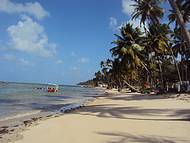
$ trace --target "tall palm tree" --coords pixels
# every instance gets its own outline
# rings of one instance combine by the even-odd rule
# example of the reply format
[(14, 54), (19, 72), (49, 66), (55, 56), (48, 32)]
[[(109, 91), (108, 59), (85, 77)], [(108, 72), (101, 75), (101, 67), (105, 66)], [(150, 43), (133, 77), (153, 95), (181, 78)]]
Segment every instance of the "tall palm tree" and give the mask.
[[(139, 68), (143, 68), (147, 69), (146, 65), (143, 60), (144, 56), (143, 58), (142, 50), (145, 48), (142, 45), (142, 33), (139, 28), (133, 28), (133, 26), (129, 23), (125, 25), (120, 29), (121, 34), (119, 35), (115, 35), (117, 38), (118, 39), (112, 42), (112, 43), (116, 45), (115, 47), (110, 50), (112, 54), (112, 55), (115, 59), (115, 64), (120, 65), (120, 69), (119, 73), (124, 81), (126, 81), (125, 75), (129, 75), (130, 73), (131, 80), (133, 80), (137, 78), (136, 76)], [(129, 83), (125, 83), (129, 86), (131, 85)], [(126, 72), (127, 70), (127, 74)]]
[[(190, 22), (190, 1), (188, 0), (177, 0), (176, 3), (177, 6), (179, 10), (183, 17), (184, 22), (186, 23)], [(179, 28), (179, 25), (177, 21), (177, 16), (175, 11), (174, 10), (170, 10), (171, 13), (168, 15), (169, 20), (169, 24), (173, 22), (175, 22), (175, 28)]]
[[(187, 47), (186, 43), (182, 37), (181, 38), (181, 34), (180, 29), (174, 29), (174, 32), (172, 44), (172, 50), (175, 57), (178, 58), (178, 55), (181, 55), (181, 62), (183, 66), (182, 66), (184, 69), (185, 76), (184, 76), (183, 80), (187, 81), (187, 77), (188, 73), (187, 69), (188, 59), (190, 58), (190, 54), (188, 53), (186, 49), (187, 49)], [(182, 75), (183, 77), (183, 74)]]
[[(144, 22), (147, 22), (149, 27), (152, 25), (155, 25), (160, 23), (160, 19), (163, 17), (164, 11), (160, 6), (160, 2), (161, 4), (162, 0), (132, 0), (136, 3), (133, 6), (135, 7), (134, 11), (132, 15), (132, 19), (135, 19), (140, 18), (140, 24), (143, 24), (146, 32), (148, 31), (145, 26), (147, 24)], [(151, 67), (154, 67), (152, 61), (151, 56), (153, 52), (152, 49), (146, 49), (146, 53), (148, 57), (147, 56), (148, 61), (147, 62), (149, 66), (149, 72), (147, 77), (147, 82), (149, 82), (151, 86), (153, 85), (153, 81), (152, 77), (153, 71), (152, 72), (153, 68)]]
[(151, 23), (155, 24), (159, 23), (159, 21), (163, 16), (164, 11), (163, 10), (159, 5), (161, 1), (159, 0), (132, 0), (136, 3), (133, 6), (135, 7), (134, 11), (132, 15), (132, 19), (136, 19), (140, 17), (140, 24), (146, 25), (145, 24), (146, 20), (149, 24)]
[[(168, 40), (167, 36), (168, 32), (168, 28), (166, 24), (153, 24), (149, 26), (149, 30), (146, 37), (147, 38), (146, 43), (146, 51), (148, 51), (147, 55), (148, 54), (153, 53), (150, 62), (151, 64), (155, 63), (154, 64), (158, 65), (159, 72), (160, 78), (162, 85), (164, 85), (163, 73), (162, 66), (162, 60), (164, 59), (164, 55), (166, 55), (168, 51)], [(152, 72), (156, 70), (154, 69), (152, 69)]]
[[(173, 41), (174, 46), (173, 47), (174, 54), (176, 57), (179, 53), (180, 54), (182, 58), (180, 59), (182, 60), (181, 62), (183, 66), (185, 75), (183, 79), (183, 80), (187, 80), (187, 65), (190, 54), (190, 50), (187, 48), (190, 47), (185, 37), (181, 27), (180, 26), (178, 21), (176, 12), (173, 10), (171, 10), (171, 14), (168, 17), (170, 21), (170, 23), (175, 22), (175, 26), (173, 38), (174, 38), (174, 43)], [(190, 1), (188, 0), (176, 0), (176, 4), (180, 12), (183, 17), (183, 20), (185, 24), (189, 22), (190, 22)], [(182, 75), (183, 77), (183, 74)]]
[(175, 56), (174, 56), (176, 52), (174, 51), (173, 53), (173, 49), (177, 50), (175, 49), (177, 48), (172, 47), (173, 41), (171, 37), (170, 36), (172, 32), (167, 24), (155, 24), (157, 25), (152, 25), (149, 27), (149, 31), (147, 35), (147, 42), (146, 40), (147, 45), (146, 47), (149, 51), (154, 52), (154, 56), (159, 67), (160, 77), (160, 78), (164, 86), (164, 80), (162, 67), (163, 61), (167, 61), (165, 60), (171, 57), (172, 58), (174, 63), (175, 63), (176, 69), (180, 83), (182, 84), (182, 82), (181, 75), (179, 70), (178, 63), (175, 58)]
[[(176, 18), (177, 22), (180, 26), (181, 32), (183, 37), (187, 43), (187, 46), (190, 53), (190, 34), (186, 26), (185, 20), (183, 15), (181, 11), (180, 10), (180, 9), (177, 4), (178, 3), (176, 2), (180, 0), (169, 0), (168, 1), (172, 8), (174, 13), (175, 13)], [(185, 11), (187, 16), (189, 17), (190, 13), (190, 2), (189, 0), (185, 0), (185, 5), (186, 9)], [(184, 0), (181, 0), (182, 1)]]
[(145, 63), (143, 63), (143, 56), (141, 52), (144, 48), (142, 45), (143, 44), (141, 40), (142, 36), (142, 34), (139, 28), (133, 28), (131, 24), (127, 23), (129, 24), (124, 25), (121, 29), (121, 35), (115, 35), (117, 38), (118, 39), (112, 42), (112, 43), (116, 45), (115, 47), (110, 50), (113, 56), (120, 59), (123, 62), (129, 67), (133, 68), (134, 69), (139, 67), (142, 66), (145, 68)]
[[(159, 19), (162, 18), (163, 14), (163, 9), (158, 5), (163, 1), (161, 0), (133, 0), (136, 2), (135, 7), (134, 14), (133, 12), (132, 18), (136, 18), (141, 17), (141, 23), (145, 24), (145, 21), (148, 21), (150, 23), (149, 26), (152, 25), (159, 24)], [(176, 4), (173, 0), (168, 0), (169, 2), (172, 6), (174, 12), (176, 13), (178, 21), (180, 21), (181, 24), (180, 25), (182, 28), (184, 32), (185, 30), (184, 36), (185, 34), (184, 38), (188, 40), (187, 41), (187, 42), (190, 47), (190, 43), (188, 41), (190, 41), (189, 32), (185, 28), (185, 24), (183, 20), (183, 18)], [(188, 2), (186, 2), (190, 0), (177, 0), (180, 1), (186, 1), (185, 5), (187, 11), (189, 7), (189, 3)], [(179, 70), (177, 70), (178, 72), (179, 78), (181, 82), (181, 80)], [(176, 64), (176, 68), (178, 69), (178, 67)], [(155, 11), (156, 12), (151, 12), (151, 11)], [(187, 13), (189, 13), (188, 11)], [(173, 58), (174, 60), (174, 57)]]

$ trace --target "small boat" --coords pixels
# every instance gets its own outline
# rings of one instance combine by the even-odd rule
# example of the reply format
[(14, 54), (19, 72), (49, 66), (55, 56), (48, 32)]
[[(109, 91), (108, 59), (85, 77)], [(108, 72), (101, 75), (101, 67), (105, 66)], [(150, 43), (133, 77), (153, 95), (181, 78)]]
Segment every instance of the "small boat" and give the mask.
[(59, 86), (56, 84), (48, 84), (47, 91), (48, 92), (58, 92), (58, 90)]

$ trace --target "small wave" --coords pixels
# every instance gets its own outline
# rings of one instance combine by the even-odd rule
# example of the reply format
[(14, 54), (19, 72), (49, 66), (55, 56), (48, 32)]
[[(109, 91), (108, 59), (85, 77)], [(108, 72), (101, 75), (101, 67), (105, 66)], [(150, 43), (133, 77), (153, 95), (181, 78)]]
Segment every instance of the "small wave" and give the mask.
[(73, 110), (78, 108), (84, 105), (82, 104), (78, 104), (74, 103), (63, 107), (58, 110), (58, 113), (62, 112), (60, 113), (65, 113), (65, 112)]
[(38, 110), (36, 111), (30, 111), (26, 113), (16, 114), (18, 115), (12, 116), (11, 116), (0, 119), (0, 122), (3, 121), (15, 119), (20, 118), (27, 116), (28, 116), (40, 113), (42, 111)]

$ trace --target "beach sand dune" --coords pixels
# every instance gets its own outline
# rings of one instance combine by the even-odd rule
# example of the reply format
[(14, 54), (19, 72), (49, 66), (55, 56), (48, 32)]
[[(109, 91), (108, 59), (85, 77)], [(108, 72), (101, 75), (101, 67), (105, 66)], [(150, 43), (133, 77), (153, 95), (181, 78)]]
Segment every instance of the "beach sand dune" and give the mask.
[(190, 102), (186, 101), (178, 100), (171, 98), (166, 98), (162, 96), (151, 96), (131, 95), (128, 94), (124, 95), (116, 95), (112, 96), (102, 97), (89, 104), (88, 106), (70, 113), (66, 114), (63, 116), (42, 121), (39, 125), (32, 127), (22, 133), (24, 139), (16, 141), (16, 143), (190, 143), (190, 124), (189, 120), (190, 116)]

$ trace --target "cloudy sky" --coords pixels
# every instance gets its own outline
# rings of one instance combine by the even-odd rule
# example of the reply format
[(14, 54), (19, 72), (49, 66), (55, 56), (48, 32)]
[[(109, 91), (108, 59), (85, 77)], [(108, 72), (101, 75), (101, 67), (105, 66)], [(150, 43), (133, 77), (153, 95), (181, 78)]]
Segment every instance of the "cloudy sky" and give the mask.
[[(93, 77), (95, 72), (100, 68), (100, 61), (109, 57), (110, 55), (109, 50), (113, 45), (110, 44), (114, 38), (113, 34), (116, 33), (118, 28), (123, 22), (130, 21), (130, 15), (134, 8), (130, 6), (132, 4), (130, 0), (75, 0), (77, 1), (66, 0), (0, 0), (0, 68), (0, 80), (7, 81), (29, 82), (48, 83), (46, 82), (68, 84), (76, 84), (77, 82), (86, 80)], [(132, 22), (134, 25), (138, 25), (138, 20)]]

